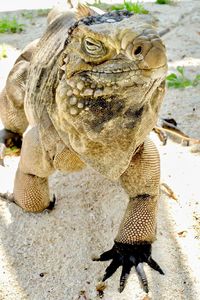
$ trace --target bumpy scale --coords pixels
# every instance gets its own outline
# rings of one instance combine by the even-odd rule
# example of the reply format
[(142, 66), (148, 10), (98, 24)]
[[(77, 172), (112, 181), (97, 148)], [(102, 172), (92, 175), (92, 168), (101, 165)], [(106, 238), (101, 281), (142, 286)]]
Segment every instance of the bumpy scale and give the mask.
[(159, 197), (160, 174), (159, 155), (154, 145), (147, 136), (155, 125), (165, 89), (165, 78), (167, 67), (165, 48), (160, 38), (151, 26), (151, 18), (146, 15), (134, 15), (127, 11), (116, 11), (99, 15), (90, 10), (82, 7), (78, 13), (80, 20), (76, 20), (72, 12), (53, 14), (49, 18), (49, 25), (43, 37), (26, 48), (16, 62), (8, 77), (7, 83), (0, 97), (0, 115), (6, 129), (19, 134), (23, 133), (29, 124), (29, 128), (24, 135), (21, 153), (21, 158), (15, 180), (14, 193), (15, 202), (27, 211), (39, 212), (52, 205), (49, 198), (48, 176), (56, 170), (71, 172), (79, 170), (88, 164), (105, 176), (113, 180), (118, 180), (128, 194), (130, 200), (112, 249), (101, 255), (97, 260), (113, 260), (105, 273), (104, 280), (111, 276), (119, 266), (123, 265), (119, 291), (123, 290), (130, 270), (134, 265), (146, 292), (148, 292), (148, 282), (141, 263), (145, 262), (163, 275), (163, 272), (151, 256), (151, 245), (155, 239), (157, 202)]

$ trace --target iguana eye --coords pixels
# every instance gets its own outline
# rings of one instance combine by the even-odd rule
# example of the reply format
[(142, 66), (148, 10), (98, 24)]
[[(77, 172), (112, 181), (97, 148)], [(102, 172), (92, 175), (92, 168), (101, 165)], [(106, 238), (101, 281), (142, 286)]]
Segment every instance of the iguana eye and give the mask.
[(103, 45), (100, 41), (92, 39), (93, 38), (87, 37), (86, 37), (83, 42), (84, 47), (87, 53), (92, 56), (99, 56), (103, 54), (105, 54), (105, 49)]

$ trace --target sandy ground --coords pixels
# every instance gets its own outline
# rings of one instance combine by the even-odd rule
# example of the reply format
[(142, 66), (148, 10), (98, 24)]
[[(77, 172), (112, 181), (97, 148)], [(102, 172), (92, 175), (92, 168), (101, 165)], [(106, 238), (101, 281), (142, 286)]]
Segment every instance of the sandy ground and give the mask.
[[(103, 275), (107, 263), (96, 263), (91, 261), (92, 255), (101, 253), (111, 247), (128, 200), (126, 195), (117, 183), (113, 183), (102, 177), (89, 167), (82, 172), (71, 174), (56, 173), (51, 177), (50, 182), (51, 191), (55, 193), (58, 200), (55, 209), (50, 213), (32, 214), (24, 212), (14, 204), (0, 200), (0, 300), (99, 300), (96, 290), (96, 285)], [(145, 266), (150, 288), (149, 298), (155, 300), (200, 300), (200, 199), (199, 178), (200, 162), (199, 147), (194, 145), (187, 147), (179, 141), (173, 141), (169, 139), (167, 145), (163, 146), (156, 135), (152, 132), (151, 137), (158, 146), (161, 156), (162, 181), (168, 184), (177, 196), (177, 201), (162, 193), (159, 206), (158, 220), (157, 239), (153, 246), (153, 257), (160, 263), (166, 274), (162, 276)], [(169, 62), (169, 72), (173, 72), (178, 64), (185, 67), (187, 76), (193, 78), (196, 73), (200, 74), (200, 1), (183, 1), (173, 6), (161, 6), (150, 3), (144, 4), (158, 19), (158, 30), (171, 29), (163, 38), (167, 47)], [(200, 138), (200, 86), (181, 90), (168, 89), (160, 116), (165, 117), (172, 117), (176, 119), (180, 128), (192, 137)], [(8, 58), (0, 61), (0, 85), (3, 86), (8, 71), (18, 52), (26, 43), (40, 36), (45, 27), (46, 21), (45, 17), (38, 17), (36, 10), (32, 19), (21, 17), (21, 11), (10, 13), (19, 16), (26, 25), (26, 31), (19, 34), (0, 34), (0, 43), (9, 43)], [(132, 272), (125, 290), (122, 294), (118, 294), (119, 270), (107, 283), (103, 300), (148, 300), (141, 288), (136, 275)], [(14, 174), (17, 166), (18, 158), (5, 158), (6, 167), (0, 167), (0, 192), (12, 191)]]

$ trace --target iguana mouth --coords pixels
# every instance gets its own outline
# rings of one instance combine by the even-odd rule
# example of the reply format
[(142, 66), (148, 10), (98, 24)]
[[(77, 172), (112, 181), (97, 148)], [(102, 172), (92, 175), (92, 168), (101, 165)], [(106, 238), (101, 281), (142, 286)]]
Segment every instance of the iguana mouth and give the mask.
[[(153, 80), (159, 79), (158, 80), (163, 77), (164, 71), (165, 66), (159, 68), (150, 70), (146, 69), (141, 69), (126, 71), (115, 71), (109, 72), (109, 70), (106, 70), (98, 72), (89, 72), (87, 73), (87, 77), (91, 79), (92, 82), (99, 83), (106, 86), (112, 85), (116, 85), (123, 88), (124, 87), (128, 87), (139, 86), (147, 84), (151, 82), (152, 82), (152, 78)], [(151, 75), (153, 75), (153, 78), (152, 77)]]
[(112, 74), (119, 73), (117, 74), (122, 73), (130, 73), (132, 70), (133, 72), (133, 70), (129, 68), (130, 69), (123, 69), (109, 70), (104, 69), (106, 70), (99, 70), (101, 71), (96, 70), (92, 70), (91, 73), (98, 73), (102, 74), (103, 73), (108, 74)]
[(151, 68), (147, 66), (149, 65), (145, 65), (145, 63), (140, 66), (140, 63), (142, 62), (135, 62), (126, 61), (124, 64), (118, 63), (118, 60), (114, 60), (114, 59), (109, 62), (109, 65), (96, 66), (90, 71), (88, 72), (94, 73), (98, 73), (113, 74), (118, 73), (116, 74), (124, 73), (128, 73), (132, 72), (132, 74), (134, 74), (133, 72), (138, 72), (135, 74), (138, 74), (140, 72), (148, 70), (148, 71), (152, 71), (166, 68), (166, 63), (163, 63), (162, 65), (155, 67)]
[(117, 66), (113, 66), (113, 64), (117, 65), (116, 64), (114, 61), (113, 63), (110, 67), (108, 66), (101, 68), (100, 66), (96, 67), (95, 67), (89, 72), (96, 73), (104, 73), (108, 74), (117, 73), (124, 73), (133, 71), (137, 71), (138, 69), (137, 65), (135, 63), (133, 64), (123, 64), (125, 65), (120, 64)]
[(100, 70), (94, 69), (89, 72), (94, 73), (98, 73), (113, 74), (118, 73), (116, 74), (124, 73), (128, 73), (132, 72), (133, 74), (133, 71), (135, 75), (136, 71), (138, 75), (139, 72), (146, 71), (152, 71), (165, 68), (166, 66), (164, 63), (163, 65), (156, 68), (149, 69), (147, 68), (143, 68), (129, 67), (125, 68), (111, 69), (106, 69)]

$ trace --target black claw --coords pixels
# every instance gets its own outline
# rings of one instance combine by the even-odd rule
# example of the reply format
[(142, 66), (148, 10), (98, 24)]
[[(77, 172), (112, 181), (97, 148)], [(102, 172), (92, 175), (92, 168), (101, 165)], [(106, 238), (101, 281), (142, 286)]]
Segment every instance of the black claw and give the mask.
[(114, 252), (114, 248), (113, 248), (109, 250), (100, 255), (100, 257), (98, 258), (93, 259), (93, 260), (98, 261), (105, 261), (113, 259)]
[(49, 206), (46, 208), (49, 210), (53, 210), (55, 206), (56, 199), (55, 194), (53, 194), (53, 198), (51, 202), (50, 200)]
[(125, 287), (125, 284), (124, 284), (120, 282), (120, 286), (118, 290), (120, 294), (121, 293), (122, 293)]
[(149, 257), (147, 262), (150, 267), (157, 271), (161, 274), (164, 275), (164, 273), (160, 267), (155, 260), (154, 260), (150, 257)]
[(100, 257), (93, 256), (92, 259), (92, 261), (100, 261)]
[(137, 267), (136, 265), (135, 268), (139, 278), (146, 293), (148, 293), (149, 289), (148, 288), (148, 283), (146, 275), (143, 268), (143, 264), (142, 263), (138, 263)]
[(127, 280), (130, 273), (131, 269), (133, 265), (129, 260), (129, 263), (127, 263), (124, 265), (123, 266), (121, 275), (120, 279), (120, 283), (119, 292), (121, 293), (124, 289), (126, 285)]
[(113, 260), (108, 267), (107, 267), (102, 281), (104, 281), (113, 275), (118, 268), (121, 264), (119, 260)]

